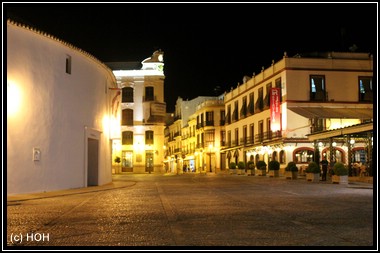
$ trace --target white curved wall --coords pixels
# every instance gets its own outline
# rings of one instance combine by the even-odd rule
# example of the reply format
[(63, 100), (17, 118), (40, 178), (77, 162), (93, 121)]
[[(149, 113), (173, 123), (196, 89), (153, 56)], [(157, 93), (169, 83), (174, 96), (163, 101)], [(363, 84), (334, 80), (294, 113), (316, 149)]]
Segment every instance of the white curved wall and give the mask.
[[(7, 27), (7, 143), (7, 194), (30, 193), (82, 187), (87, 187), (87, 137), (100, 132), (97, 137), (99, 141), (99, 164), (98, 185), (112, 182), (111, 167), (111, 155), (108, 120), (111, 108), (109, 104), (116, 92), (108, 89), (116, 84), (112, 72), (86, 53), (69, 45), (30, 30), (8, 22)], [(41, 161), (33, 161), (32, 148), (39, 148), (41, 152)], [(66, 73), (66, 56), (71, 56), (71, 74)], [(18, 92), (14, 93), (15, 88)]]

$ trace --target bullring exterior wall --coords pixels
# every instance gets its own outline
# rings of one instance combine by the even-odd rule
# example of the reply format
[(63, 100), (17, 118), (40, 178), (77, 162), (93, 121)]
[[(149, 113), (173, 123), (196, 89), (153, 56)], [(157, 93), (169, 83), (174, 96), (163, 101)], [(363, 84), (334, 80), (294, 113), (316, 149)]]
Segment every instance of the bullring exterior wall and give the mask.
[[(8, 20), (7, 25), (7, 166), (6, 170), (8, 195), (49, 191), (74, 188), (86, 187), (90, 184), (95, 185), (103, 185), (112, 181), (111, 168), (110, 123), (112, 119), (112, 107), (111, 102), (116, 92), (110, 88), (116, 87), (116, 81), (111, 70), (91, 55), (65, 42), (44, 33)], [(89, 139), (96, 140), (98, 148), (88, 150)], [(89, 172), (89, 166), (97, 167), (96, 171)], [(90, 176), (92, 181), (88, 181)]]

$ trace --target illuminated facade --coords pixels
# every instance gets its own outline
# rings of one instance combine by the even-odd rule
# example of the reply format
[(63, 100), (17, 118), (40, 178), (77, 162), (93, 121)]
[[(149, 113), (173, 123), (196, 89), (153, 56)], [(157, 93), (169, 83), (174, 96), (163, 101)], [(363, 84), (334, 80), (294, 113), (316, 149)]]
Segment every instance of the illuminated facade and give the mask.
[(93, 185), (103, 185), (112, 181), (111, 166), (111, 148), (110, 141), (111, 137), (112, 115), (111, 102), (115, 95), (116, 79), (109, 68), (91, 55), (59, 39), (30, 27), (8, 20), (7, 25), (7, 132), (7, 194), (31, 193), (85, 187)]
[(113, 162), (117, 156), (121, 158), (120, 166), (114, 165), (113, 173), (125, 172), (144, 173), (163, 172), (164, 146), (164, 134), (166, 110), (166, 104), (164, 101), (164, 80), (165, 78), (163, 70), (164, 65), (163, 60), (163, 52), (158, 50), (154, 52), (152, 56), (141, 62), (142, 67), (139, 69), (139, 64), (120, 62), (106, 63), (112, 69), (117, 81), (119, 96), (113, 103), (120, 127), (113, 137)]
[(221, 111), (224, 111), (223, 101), (223, 97), (200, 96), (190, 100), (183, 100), (180, 96), (177, 100), (175, 108), (174, 119), (165, 129), (165, 145), (166, 149), (165, 160), (165, 166), (168, 172), (176, 173), (180, 174), (184, 172), (197, 172), (204, 171), (207, 164), (210, 168), (210, 159), (206, 160), (206, 151), (212, 162), (211, 170), (215, 172), (215, 168), (219, 168), (217, 161), (219, 161), (220, 135), (220, 119)]
[[(366, 152), (371, 144), (373, 121), (373, 89), (372, 85), (373, 69), (373, 59), (369, 54), (361, 53), (338, 53), (334, 52), (322, 55), (286, 57), (286, 53), (281, 60), (250, 78), (246, 78), (244, 82), (225, 94), (226, 126), (226, 144), (220, 152), (225, 153), (226, 163), (253, 160), (256, 164), (257, 160), (264, 160), (267, 164), (271, 160), (280, 161), (282, 171), (288, 162), (295, 161), (299, 167), (306, 165), (318, 155), (332, 161), (340, 161), (347, 164), (351, 161), (371, 162), (370, 155)], [(346, 135), (338, 134), (334, 135), (329, 138), (327, 134), (317, 137), (315, 133), (355, 126), (366, 125), (365, 129)]]

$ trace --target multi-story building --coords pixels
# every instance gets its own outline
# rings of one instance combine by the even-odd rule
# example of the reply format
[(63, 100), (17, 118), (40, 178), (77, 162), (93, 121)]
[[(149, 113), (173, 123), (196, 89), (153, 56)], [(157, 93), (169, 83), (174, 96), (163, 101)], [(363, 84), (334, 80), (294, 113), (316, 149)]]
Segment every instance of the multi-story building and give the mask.
[[(111, 62), (106, 64), (112, 69), (117, 81), (118, 88), (121, 92), (118, 98), (119, 103), (117, 117), (120, 121), (121, 126), (119, 131), (120, 135), (113, 138), (113, 159), (117, 156), (121, 157), (121, 171), (139, 173), (163, 172), (164, 146), (164, 134), (166, 111), (166, 104), (164, 100), (164, 80), (165, 78), (163, 70), (164, 65), (163, 60), (163, 52), (159, 50), (154, 52), (152, 56), (146, 59), (141, 62), (142, 67), (138, 69), (139, 63), (123, 62)], [(115, 173), (120, 172), (115, 168)]]
[[(294, 161), (300, 166), (317, 159), (317, 155), (332, 161), (341, 161), (348, 164), (355, 160), (359, 160), (363, 162), (371, 162), (369, 151), (371, 143), (373, 124), (373, 59), (371, 55), (363, 53), (332, 53), (287, 57), (286, 52), (283, 58), (251, 78), (245, 78), (245, 82), (224, 95), (226, 115), (226, 144), (220, 151), (225, 154), (226, 163), (252, 160), (256, 162), (263, 159), (267, 163), (271, 160), (279, 160), (283, 169), (289, 161)], [(344, 134), (342, 129), (356, 126), (356, 130), (348, 131)], [(323, 135), (316, 134), (324, 131)], [(336, 131), (332, 136), (331, 131)]]
[(199, 171), (213, 172), (215, 173), (225, 168), (225, 159), (220, 159), (220, 152), (225, 136), (224, 126), (225, 120), (225, 111), (223, 97), (223, 95), (205, 101), (198, 105), (195, 112), (194, 117), (196, 120), (196, 142), (194, 155), (195, 157), (195, 164)]
[[(174, 121), (167, 126), (166, 133), (165, 148), (166, 146), (165, 166), (169, 172), (182, 173), (185, 171), (198, 171), (202, 168), (204, 163), (195, 164), (195, 157), (197, 153), (194, 151), (203, 150), (204, 141), (204, 132), (196, 134), (201, 127), (201, 124), (206, 124), (206, 116), (211, 120), (207, 124), (211, 124), (214, 116), (210, 114), (206, 115), (203, 111), (206, 109), (202, 109), (205, 105), (210, 106), (214, 106), (215, 102), (211, 101), (219, 100), (218, 106), (222, 106), (223, 103), (222, 98), (209, 96), (200, 96), (190, 100), (183, 100), (180, 96), (176, 102), (174, 116)], [(219, 145), (215, 145), (214, 152)], [(202, 112), (198, 111), (199, 110), (203, 110)], [(219, 119), (219, 116), (215, 117)]]

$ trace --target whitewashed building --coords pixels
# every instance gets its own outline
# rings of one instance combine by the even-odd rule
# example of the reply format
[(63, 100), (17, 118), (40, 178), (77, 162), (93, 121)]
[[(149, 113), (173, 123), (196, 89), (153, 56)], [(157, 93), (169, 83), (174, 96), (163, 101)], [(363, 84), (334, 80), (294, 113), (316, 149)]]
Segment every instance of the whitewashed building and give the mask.
[(83, 187), (106, 184), (112, 182), (111, 165), (111, 150), (110, 139), (112, 127), (112, 100), (117, 92), (111, 89), (116, 87), (116, 80), (111, 70), (105, 65), (91, 55), (74, 46), (48, 34), (15, 22), (8, 20), (7, 25), (7, 134), (7, 165), (5, 173), (7, 180), (7, 194), (31, 193)]
[(141, 173), (162, 173), (164, 170), (164, 133), (166, 113), (166, 104), (164, 100), (164, 63), (163, 58), (164, 52), (157, 50), (152, 55), (141, 62), (111, 62), (105, 63), (112, 69), (117, 81), (119, 96), (115, 100), (118, 105), (117, 120), (119, 123), (119, 129), (115, 131), (116, 135), (113, 138), (113, 160), (117, 157), (121, 157), (120, 167), (114, 167), (114, 173), (126, 172)]

